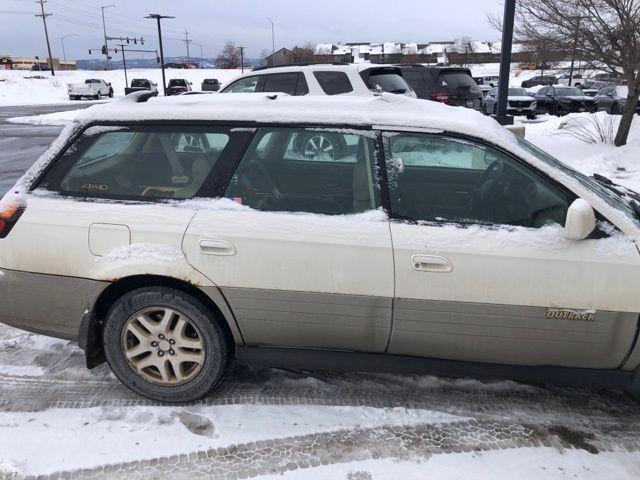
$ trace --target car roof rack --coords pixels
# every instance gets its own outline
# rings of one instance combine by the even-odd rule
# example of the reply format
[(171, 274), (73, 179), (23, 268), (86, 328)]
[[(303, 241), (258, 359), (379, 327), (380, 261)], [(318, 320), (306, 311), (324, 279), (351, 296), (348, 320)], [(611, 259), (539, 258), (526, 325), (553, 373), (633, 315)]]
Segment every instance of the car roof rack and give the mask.
[(323, 65), (335, 65), (339, 66), (350, 65), (350, 63), (346, 62), (304, 62), (300, 63), (294, 63), (282, 65), (266, 66), (255, 67), (252, 71), (259, 71), (273, 68), (292, 67), (308, 66)]

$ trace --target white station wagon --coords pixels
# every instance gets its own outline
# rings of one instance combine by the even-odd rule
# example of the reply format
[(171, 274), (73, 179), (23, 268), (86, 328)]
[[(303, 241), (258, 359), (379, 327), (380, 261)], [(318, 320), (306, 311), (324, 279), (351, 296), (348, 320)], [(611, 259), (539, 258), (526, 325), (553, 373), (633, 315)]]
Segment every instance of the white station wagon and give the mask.
[(219, 384), (230, 361), (288, 367), (427, 372), (455, 376), (471, 374), (602, 386), (638, 392), (640, 285), (640, 229), (638, 195), (603, 178), (583, 176), (476, 112), (385, 93), (376, 97), (296, 97), (279, 94), (244, 94), (149, 99), (143, 94), (84, 110), (3, 200), (0, 212), (0, 322), (79, 342), (91, 368), (105, 359), (121, 381), (136, 392), (161, 401), (188, 401), (201, 397)]

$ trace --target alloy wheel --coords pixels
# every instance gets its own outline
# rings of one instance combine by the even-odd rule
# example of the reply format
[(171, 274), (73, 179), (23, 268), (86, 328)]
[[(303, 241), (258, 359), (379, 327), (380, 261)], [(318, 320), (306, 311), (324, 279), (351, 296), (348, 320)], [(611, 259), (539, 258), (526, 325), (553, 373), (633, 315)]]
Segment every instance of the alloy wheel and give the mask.
[(145, 380), (162, 386), (172, 386), (184, 384), (194, 378), (201, 370), (205, 360), (205, 345), (202, 333), (188, 316), (174, 309), (159, 306), (142, 309), (130, 317), (125, 324), (122, 331), (122, 351), (130, 367)]
[(305, 142), (304, 151), (304, 157), (320, 161), (333, 161), (335, 157), (335, 151), (333, 143), (330, 139), (323, 135), (314, 135)]

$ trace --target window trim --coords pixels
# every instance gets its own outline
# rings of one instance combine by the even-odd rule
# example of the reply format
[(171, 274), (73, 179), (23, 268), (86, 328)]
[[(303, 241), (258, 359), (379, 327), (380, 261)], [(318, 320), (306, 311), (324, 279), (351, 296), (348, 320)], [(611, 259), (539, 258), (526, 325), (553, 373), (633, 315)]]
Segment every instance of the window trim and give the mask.
[(523, 159), (499, 146), (478, 137), (447, 131), (437, 132), (427, 132), (416, 129), (397, 129), (393, 130), (389, 129), (380, 133), (380, 144), (381, 152), (379, 156), (382, 164), (378, 166), (385, 181), (381, 187), (381, 196), (382, 204), (390, 220), (398, 223), (415, 224), (419, 223), (434, 226), (452, 225), (464, 228), (471, 226), (477, 226), (483, 228), (515, 227), (509, 224), (467, 222), (449, 219), (443, 220), (418, 220), (396, 215), (392, 208), (390, 191), (388, 183), (387, 164), (387, 153), (381, 138), (384, 133), (393, 133), (404, 134), (413, 133), (463, 140), (481, 147), (492, 149), (510, 158), (529, 171), (543, 178), (550, 186), (568, 197), (568, 203), (571, 204), (575, 199), (579, 198), (577, 194)]

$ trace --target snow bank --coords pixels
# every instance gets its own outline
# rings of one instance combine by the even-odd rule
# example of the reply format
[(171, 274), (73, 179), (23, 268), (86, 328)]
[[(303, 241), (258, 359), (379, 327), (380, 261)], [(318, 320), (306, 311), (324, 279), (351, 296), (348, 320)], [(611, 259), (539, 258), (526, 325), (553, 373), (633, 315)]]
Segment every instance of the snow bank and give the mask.
[[(82, 83), (85, 79), (92, 78), (102, 79), (110, 83), (114, 89), (115, 96), (124, 96), (124, 70), (96, 71), (57, 71), (53, 78), (49, 72), (40, 72), (9, 70), (0, 70), (0, 106), (73, 103), (81, 102), (68, 100), (67, 83)], [(194, 70), (172, 69), (166, 69), (167, 82), (172, 78), (185, 78), (193, 83), (192, 88), (196, 91), (201, 90), (201, 82), (206, 78), (217, 78), (223, 85), (242, 73), (240, 70), (214, 69), (198, 69)], [(153, 81), (161, 87), (162, 81), (161, 69), (128, 69), (127, 74), (129, 82), (134, 78), (146, 78)]]
[[(542, 123), (526, 124), (526, 138), (537, 146), (553, 155), (564, 163), (586, 175), (597, 173), (609, 177), (615, 182), (634, 190), (640, 193), (640, 118), (634, 117), (627, 145), (618, 148), (611, 144), (597, 144), (587, 143), (565, 133), (567, 125), (577, 121), (582, 121), (591, 114), (577, 113), (561, 117), (549, 117), (548, 121)], [(609, 116), (614, 118), (616, 129), (621, 117), (617, 116)], [(600, 111), (599, 116), (608, 115)]]

